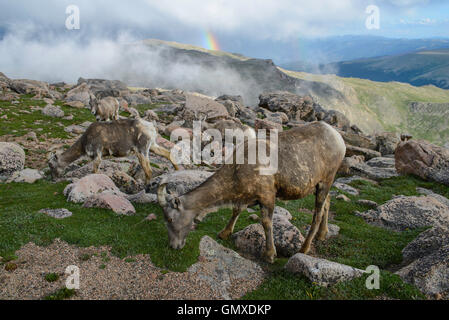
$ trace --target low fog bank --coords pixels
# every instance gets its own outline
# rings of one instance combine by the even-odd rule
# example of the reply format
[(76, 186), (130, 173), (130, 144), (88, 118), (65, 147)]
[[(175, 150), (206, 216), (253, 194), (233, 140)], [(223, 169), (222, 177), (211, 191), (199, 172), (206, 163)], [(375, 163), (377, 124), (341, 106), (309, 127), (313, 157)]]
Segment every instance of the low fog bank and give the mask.
[(222, 94), (238, 94), (246, 97), (253, 102), (255, 94), (259, 94), (261, 90), (255, 80), (241, 75), (238, 70), (229, 67), (222, 63), (198, 63), (198, 59), (190, 59), (187, 54), (177, 58), (170, 47), (160, 47), (148, 46), (124, 34), (115, 40), (100, 39), (90, 39), (87, 43), (76, 40), (53, 39), (48, 41), (42, 39), (38, 41), (19, 34), (7, 34), (0, 42), (0, 71), (4, 73), (11, 78), (21, 78), (41, 80), (49, 83), (63, 81), (69, 83), (76, 83), (79, 77), (122, 80), (130, 86), (143, 87), (157, 87), (171, 89), (177, 88), (190, 91), (197, 91), (213, 96), (218, 96)]

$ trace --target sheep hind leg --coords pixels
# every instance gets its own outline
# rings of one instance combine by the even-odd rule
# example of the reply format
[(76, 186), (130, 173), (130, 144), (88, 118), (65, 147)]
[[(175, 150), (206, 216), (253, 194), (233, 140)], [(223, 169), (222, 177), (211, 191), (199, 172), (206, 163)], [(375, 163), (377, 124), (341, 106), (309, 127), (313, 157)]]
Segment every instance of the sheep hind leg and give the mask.
[(262, 223), (265, 232), (266, 238), (266, 248), (263, 254), (263, 259), (270, 263), (273, 263), (276, 256), (276, 249), (274, 244), (273, 229), (273, 225), (272, 220), (274, 208), (274, 200), (273, 204), (268, 206), (261, 204)]
[(323, 217), (318, 231), (317, 238), (318, 240), (322, 241), (326, 239), (326, 236), (328, 232), (328, 217), (330, 206), (330, 195), (328, 194), (326, 198), (323, 210)]
[(326, 198), (329, 191), (329, 187), (328, 187), (322, 183), (319, 183), (316, 188), (315, 210), (311, 227), (309, 232), (301, 248), (300, 252), (306, 254), (310, 251), (311, 244), (316, 234), (321, 223), (323, 217)]
[(145, 156), (143, 153), (137, 152), (137, 155), (139, 162), (143, 169), (146, 177), (146, 183), (147, 185), (150, 181), (152, 177), (152, 171), (149, 159), (148, 160), (148, 156)]
[(177, 163), (172, 159), (170, 151), (157, 145), (155, 144), (157, 143), (153, 143), (150, 147), (150, 151), (154, 152), (156, 154), (164, 157), (170, 161), (175, 169), (175, 170), (179, 170), (179, 167)]
[(227, 225), (218, 235), (219, 238), (226, 241), (233, 232), (235, 224), (242, 210), (242, 207), (240, 206), (234, 206), (232, 216)]
[(101, 152), (98, 152), (93, 161), (93, 173), (96, 174), (97, 174), (100, 168), (101, 162), (102, 161)]

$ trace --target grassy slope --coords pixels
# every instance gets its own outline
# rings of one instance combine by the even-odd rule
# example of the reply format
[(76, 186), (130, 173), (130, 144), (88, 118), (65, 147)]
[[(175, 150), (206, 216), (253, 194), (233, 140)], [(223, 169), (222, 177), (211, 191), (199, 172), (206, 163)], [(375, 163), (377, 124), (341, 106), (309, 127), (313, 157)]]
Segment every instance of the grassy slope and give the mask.
[[(161, 208), (157, 205), (136, 205), (137, 214), (131, 217), (118, 216), (110, 211), (101, 209), (87, 209), (77, 204), (67, 203), (62, 193), (66, 183), (53, 183), (44, 180), (33, 184), (9, 184), (0, 187), (0, 255), (9, 260), (20, 247), (30, 241), (40, 245), (48, 245), (54, 239), (58, 237), (69, 243), (84, 247), (106, 245), (112, 246), (112, 253), (123, 258), (141, 253), (150, 254), (152, 261), (161, 268), (176, 271), (183, 271), (196, 261), (198, 256), (198, 245), (202, 236), (208, 235), (214, 238), (230, 217), (231, 211), (226, 209), (211, 214), (189, 235), (186, 247), (178, 252), (169, 248), (167, 234), (163, 221)], [(402, 233), (386, 230), (366, 224), (363, 219), (354, 215), (353, 210), (365, 211), (366, 207), (333, 199), (331, 211), (335, 212), (334, 222), (341, 227), (340, 235), (323, 243), (317, 243), (316, 248), (318, 256), (364, 269), (373, 264), (386, 269), (401, 262), (401, 251), (404, 246), (418, 235), (421, 230), (410, 230)], [(405, 284), (397, 277), (387, 271), (382, 271), (381, 290), (370, 291), (365, 289), (363, 279), (356, 280), (328, 289), (319, 288), (303, 277), (288, 274), (281, 269), (287, 259), (279, 258), (274, 266), (270, 266), (272, 273), (261, 287), (244, 298), (251, 299), (274, 298), (285, 299), (334, 298), (357, 299), (374, 298), (378, 296), (387, 296), (393, 298), (423, 298), (421, 294), (411, 286)], [(387, 201), (393, 194), (416, 195), (415, 186), (431, 188), (440, 193), (449, 196), (449, 189), (443, 186), (425, 182), (410, 176), (386, 180), (377, 186), (364, 182), (353, 182), (362, 191), (359, 197), (348, 196), (354, 200), (361, 198), (373, 200), (381, 203)], [(293, 222), (304, 234), (304, 228), (311, 220), (311, 215), (298, 208), (312, 209), (314, 200), (310, 195), (305, 199), (278, 204), (289, 209), (294, 217)], [(73, 212), (73, 216), (63, 220), (55, 220), (37, 212), (43, 208), (62, 208), (66, 208)], [(236, 225), (236, 232), (250, 224), (249, 213), (244, 212)], [(150, 222), (142, 220), (150, 213), (156, 213), (159, 218), (155, 221)], [(232, 249), (232, 242), (217, 240)]]
[[(350, 98), (351, 104), (346, 110), (339, 102), (327, 106), (342, 111), (355, 123), (366, 124), (364, 129), (376, 129), (376, 124), (380, 124), (386, 131), (409, 132), (417, 138), (426, 139), (439, 144), (443, 144), (449, 140), (449, 126), (443, 115), (449, 111), (435, 108), (432, 112), (412, 114), (409, 110), (409, 102), (449, 103), (449, 91), (432, 86), (415, 87), (408, 84), (396, 82), (377, 82), (363, 79), (351, 78), (345, 78), (327, 75), (315, 75), (299, 72), (294, 72), (282, 70), (292, 76), (306, 80), (320, 81), (330, 84)], [(364, 119), (359, 117), (359, 111), (368, 118)]]

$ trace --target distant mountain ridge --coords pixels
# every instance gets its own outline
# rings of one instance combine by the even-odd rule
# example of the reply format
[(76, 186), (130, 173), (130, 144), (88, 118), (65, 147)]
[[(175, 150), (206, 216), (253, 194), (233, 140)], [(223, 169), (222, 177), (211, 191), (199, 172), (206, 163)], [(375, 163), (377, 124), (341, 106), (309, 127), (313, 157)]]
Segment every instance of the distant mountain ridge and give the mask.
[[(423, 138), (438, 144), (443, 145), (449, 141), (449, 122), (444, 115), (449, 102), (449, 90), (445, 90), (432, 86), (416, 87), (406, 83), (392, 82), (386, 83), (354, 78), (346, 78), (333, 75), (320, 75), (286, 70), (275, 65), (272, 60), (253, 59), (240, 55), (217, 51), (212, 51), (188, 45), (151, 40), (145, 42), (151, 51), (157, 49), (162, 59), (159, 63), (176, 65), (181, 62), (203, 67), (200, 72), (213, 74), (203, 80), (188, 82), (188, 88), (181, 88), (179, 82), (171, 82), (170, 87), (196, 91), (213, 96), (224, 94), (241, 94), (248, 105), (254, 106), (258, 105), (258, 96), (263, 92), (281, 90), (303, 95), (307, 94), (312, 96), (322, 105), (326, 108), (340, 111), (346, 115), (350, 121), (368, 133), (384, 131), (407, 132), (418, 138)], [(209, 90), (211, 84), (216, 78), (225, 77), (228, 70), (237, 75), (240, 82), (233, 86), (226, 81), (220, 82), (226, 85), (220, 93)], [(154, 78), (149, 75), (150, 83), (154, 86), (167, 84), (161, 74)], [(242, 85), (246, 86), (245, 90), (240, 89)]]

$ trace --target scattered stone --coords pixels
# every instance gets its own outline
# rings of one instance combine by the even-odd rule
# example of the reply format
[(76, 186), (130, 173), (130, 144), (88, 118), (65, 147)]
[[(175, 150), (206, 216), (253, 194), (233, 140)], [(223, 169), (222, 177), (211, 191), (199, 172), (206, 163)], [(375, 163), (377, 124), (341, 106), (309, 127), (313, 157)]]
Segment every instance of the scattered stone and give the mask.
[(79, 125), (71, 125), (65, 128), (64, 129), (65, 132), (76, 134), (81, 134), (85, 132), (86, 130), (86, 128)]
[(188, 273), (196, 276), (210, 285), (213, 291), (217, 293), (221, 298), (226, 299), (243, 296), (246, 292), (250, 292), (259, 286), (265, 277), (265, 273), (260, 266), (253, 262), (242, 257), (232, 250), (220, 245), (208, 236), (204, 236), (201, 240), (199, 245), (201, 260), (188, 268)]
[(368, 206), (374, 208), (375, 208), (379, 205), (375, 202), (370, 200), (360, 199), (361, 200), (357, 200), (357, 204)]
[(153, 213), (149, 215), (145, 218), (145, 220), (150, 221), (156, 220), (157, 218), (157, 216)]
[(339, 194), (336, 198), (337, 200), (341, 200), (347, 202), (351, 202), (351, 199), (346, 196), (343, 194)]
[(85, 105), (83, 102), (79, 101), (69, 101), (64, 103), (66, 104), (65, 105), (69, 106), (70, 107), (77, 108), (81, 109), (79, 108), (84, 108), (85, 106)]
[(282, 207), (276, 206), (275, 207), (273, 214), (274, 215), (279, 215), (284, 217), (288, 220), (291, 220), (292, 218), (292, 216), (290, 212), (286, 209)]
[(46, 115), (47, 116), (58, 118), (63, 118), (64, 116), (65, 115), (63, 110), (62, 110), (57, 106), (52, 105), (48, 105), (43, 109), (42, 110), (42, 114)]
[[(328, 239), (332, 237), (335, 237), (339, 235), (340, 227), (337, 225), (328, 223), (328, 232), (326, 235), (326, 239)], [(310, 230), (310, 226), (311, 225), (307, 226), (305, 230), (305, 234), (308, 234)]]
[(382, 168), (369, 166), (368, 164), (364, 163), (360, 163), (354, 165), (350, 167), (351, 174), (365, 177), (370, 179), (377, 180), (387, 179), (389, 178), (398, 176), (398, 174), (394, 168)]
[(337, 188), (339, 190), (355, 196), (359, 195), (359, 191), (356, 189), (346, 184), (338, 182), (334, 182), (333, 187)]
[(411, 140), (409, 141), (399, 143), (395, 153), (396, 167), (398, 173), (403, 174), (413, 174), (426, 180), (435, 181), (449, 186), (449, 150), (435, 145), (423, 140)]
[(0, 180), (5, 180), (9, 178), (14, 172), (18, 171), (23, 170), (25, 162), (25, 153), (23, 149), (18, 145), (13, 143), (5, 142), (0, 142)]
[(394, 158), (380, 157), (376, 157), (378, 158), (373, 158), (366, 162), (366, 164), (372, 167), (379, 168), (395, 168), (395, 160)]
[(41, 213), (45, 214), (48, 216), (52, 217), (56, 219), (64, 219), (72, 216), (72, 212), (64, 208), (60, 209), (42, 209), (38, 212)]
[(317, 258), (300, 253), (298, 253), (291, 257), (285, 266), (286, 270), (293, 273), (305, 275), (310, 281), (324, 287), (330, 286), (343, 281), (348, 281), (363, 275), (364, 271), (356, 268), (323, 259)]
[(260, 218), (257, 214), (251, 214), (248, 218), (252, 221), (257, 222), (261, 219)]
[(39, 170), (26, 168), (28, 169), (23, 170), (14, 172), (12, 176), (8, 179), (8, 183), (14, 182), (17, 183), (27, 183), (31, 184), (43, 178), (43, 176)]

